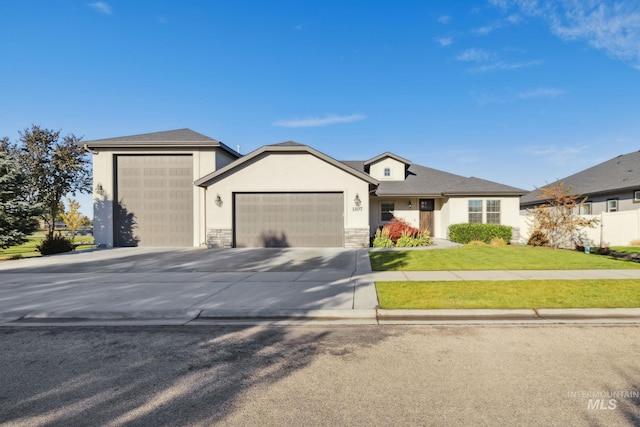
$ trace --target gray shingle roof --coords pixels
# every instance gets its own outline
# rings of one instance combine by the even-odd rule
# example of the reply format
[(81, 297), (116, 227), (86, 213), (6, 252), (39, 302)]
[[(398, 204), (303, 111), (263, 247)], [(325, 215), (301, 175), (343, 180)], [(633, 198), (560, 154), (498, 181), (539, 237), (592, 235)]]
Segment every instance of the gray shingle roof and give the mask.
[[(462, 176), (419, 165), (413, 164), (408, 167), (406, 179), (402, 181), (380, 181), (375, 193), (379, 196), (430, 196), (453, 195), (520, 195), (527, 194), (527, 190), (473, 177), (469, 178)], [(365, 171), (366, 165), (370, 164), (370, 160), (364, 161), (341, 161), (346, 165), (360, 171)], [(382, 159), (385, 155), (375, 156), (375, 159)]]
[[(584, 196), (592, 196), (611, 192), (622, 191), (632, 189), (640, 190), (640, 152), (632, 152), (632, 153), (621, 155), (609, 160), (552, 183), (541, 188), (552, 187), (562, 182), (566, 188), (570, 186), (572, 193)], [(532, 205), (542, 202), (536, 196), (541, 193), (539, 188), (527, 194), (521, 198), (521, 205)]]
[(95, 140), (81, 142), (84, 146), (85, 144), (90, 148), (113, 148), (136, 147), (187, 147), (202, 146), (219, 147), (232, 154), (240, 156), (237, 152), (219, 141), (186, 128), (181, 129), (127, 136)]
[(407, 176), (404, 181), (381, 181), (376, 191), (376, 195), (381, 196), (404, 195), (408, 196), (415, 195), (503, 195), (521, 195), (528, 192), (525, 190), (494, 182), (473, 177), (469, 178), (414, 164), (409, 167)]

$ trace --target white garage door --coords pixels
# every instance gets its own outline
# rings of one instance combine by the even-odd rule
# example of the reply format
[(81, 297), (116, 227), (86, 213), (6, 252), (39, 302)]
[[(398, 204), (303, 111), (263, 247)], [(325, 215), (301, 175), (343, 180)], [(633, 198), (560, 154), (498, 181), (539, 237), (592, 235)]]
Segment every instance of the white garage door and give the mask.
[(193, 161), (191, 155), (117, 155), (116, 160), (116, 204), (114, 208), (115, 222), (114, 220), (116, 246), (193, 246)]
[(343, 193), (235, 193), (234, 198), (235, 247), (344, 247), (344, 202)]

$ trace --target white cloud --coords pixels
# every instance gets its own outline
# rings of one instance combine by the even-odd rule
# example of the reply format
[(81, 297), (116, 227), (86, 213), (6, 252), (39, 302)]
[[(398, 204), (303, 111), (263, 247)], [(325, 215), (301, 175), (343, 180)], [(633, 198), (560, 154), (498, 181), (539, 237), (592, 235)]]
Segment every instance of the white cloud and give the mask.
[(499, 22), (494, 22), (496, 23), (486, 25), (481, 27), (475, 28), (471, 30), (472, 34), (482, 36), (487, 35), (494, 31), (502, 26)]
[(299, 31), (303, 29), (303, 25), (297, 24), (299, 25), (295, 25), (294, 28), (294, 30)]
[(90, 3), (87, 5), (96, 11), (103, 14), (107, 15), (111, 15), (112, 13), (112, 9), (110, 5), (104, 2), (98, 1), (99, 2)]
[(552, 88), (541, 88), (543, 87), (532, 90), (518, 93), (517, 96), (518, 99), (526, 99), (549, 98), (554, 98), (559, 96), (565, 93), (565, 91), (560, 89)]
[(363, 120), (367, 117), (360, 114), (354, 114), (346, 116), (331, 115), (330, 114), (323, 117), (314, 117), (302, 119), (283, 120), (279, 120), (273, 123), (273, 126), (293, 128), (310, 127), (319, 127), (342, 123), (348, 123)]
[(443, 15), (439, 17), (438, 18), (438, 22), (443, 24), (447, 24), (450, 22), (451, 18), (451, 17), (447, 15)]
[(575, 163), (576, 156), (584, 152), (589, 148), (585, 145), (579, 145), (560, 147), (553, 145), (546, 147), (525, 147), (525, 153), (529, 155), (542, 157), (554, 164), (562, 166), (569, 165)]
[(471, 68), (470, 71), (475, 72), (486, 72), (500, 70), (513, 70), (532, 67), (538, 65), (542, 63), (542, 61), (538, 60), (529, 61), (525, 62), (508, 62), (500, 60), (475, 67)]
[(434, 39), (440, 46), (444, 47), (451, 46), (453, 43), (454, 42), (452, 37), (438, 37)]
[(495, 57), (495, 54), (486, 51), (482, 49), (472, 48), (466, 50), (456, 57), (457, 60), (467, 62), (482, 62), (487, 61)]
[(541, 19), (545, 21), (553, 34), (565, 41), (585, 41), (595, 48), (603, 51), (613, 58), (630, 62), (636, 69), (640, 64), (640, 3), (636, 0), (581, 0), (490, 0), (490, 3), (505, 10), (511, 7), (517, 8), (523, 14)]

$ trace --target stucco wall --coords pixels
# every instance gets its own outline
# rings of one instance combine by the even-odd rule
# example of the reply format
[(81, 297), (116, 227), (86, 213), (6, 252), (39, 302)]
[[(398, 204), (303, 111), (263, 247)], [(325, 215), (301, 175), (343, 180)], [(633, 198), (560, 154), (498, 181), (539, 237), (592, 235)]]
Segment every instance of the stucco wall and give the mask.
[(501, 225), (505, 225), (513, 227), (520, 227), (519, 201), (519, 197), (479, 197), (449, 197), (447, 204), (447, 212), (443, 214), (442, 227), (446, 230), (451, 224), (468, 223), (468, 200), (483, 200), (483, 222), (486, 222), (486, 200), (500, 200), (500, 217)]
[[(240, 166), (208, 187), (206, 208), (208, 229), (231, 229), (233, 218), (232, 193), (237, 192), (325, 192), (335, 191), (343, 192), (345, 201), (344, 224), (345, 229), (364, 227), (369, 227), (369, 210), (368, 183), (308, 153), (268, 153), (260, 156)], [(219, 193), (223, 206), (217, 206), (214, 201)], [(360, 208), (356, 207), (354, 201), (357, 193), (361, 202)]]
[[(370, 175), (374, 178), (380, 181), (401, 181), (405, 179), (405, 164), (394, 159), (387, 157), (376, 162), (370, 165)], [(384, 176), (384, 171), (385, 167), (390, 169), (391, 176), (387, 177)]]
[[(94, 212), (94, 237), (96, 244), (113, 247), (113, 198), (115, 193), (114, 182), (114, 155), (158, 155), (191, 154), (193, 159), (193, 181), (216, 170), (216, 148), (204, 148), (183, 148), (161, 149), (154, 150), (142, 148), (134, 149), (110, 149), (100, 148), (93, 155), (93, 190)], [(205, 191), (201, 188), (193, 185), (194, 219), (193, 246), (199, 246), (205, 242), (206, 236), (204, 211)]]

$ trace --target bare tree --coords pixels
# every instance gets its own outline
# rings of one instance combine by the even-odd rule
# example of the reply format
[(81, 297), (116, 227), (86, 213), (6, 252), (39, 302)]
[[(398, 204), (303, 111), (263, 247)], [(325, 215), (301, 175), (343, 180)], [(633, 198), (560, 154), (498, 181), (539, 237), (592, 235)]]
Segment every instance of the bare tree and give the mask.
[(540, 193), (537, 197), (542, 203), (532, 210), (534, 229), (542, 232), (547, 238), (551, 247), (556, 248), (563, 246), (574, 246), (581, 243), (580, 232), (582, 228), (594, 228), (599, 221), (595, 218), (585, 218), (577, 215), (588, 198), (572, 193), (572, 186), (564, 188), (564, 183), (561, 182), (553, 186), (542, 188)]

